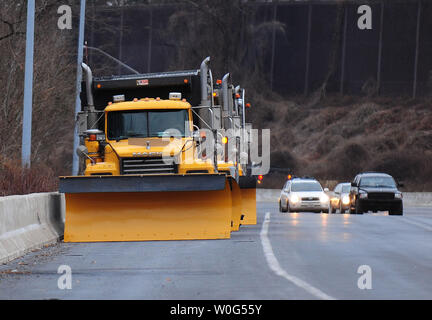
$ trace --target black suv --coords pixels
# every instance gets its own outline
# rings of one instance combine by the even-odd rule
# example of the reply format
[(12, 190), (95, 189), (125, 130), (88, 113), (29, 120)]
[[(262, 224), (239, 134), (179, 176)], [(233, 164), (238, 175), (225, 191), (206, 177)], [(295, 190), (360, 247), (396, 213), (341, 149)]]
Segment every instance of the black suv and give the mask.
[(397, 189), (403, 185), (396, 183), (392, 176), (384, 173), (367, 172), (358, 174), (351, 183), (350, 198), (350, 213), (364, 214), (363, 212), (371, 211), (375, 212), (380, 211), (388, 211), (390, 215), (403, 215), (403, 208), (402, 193)]

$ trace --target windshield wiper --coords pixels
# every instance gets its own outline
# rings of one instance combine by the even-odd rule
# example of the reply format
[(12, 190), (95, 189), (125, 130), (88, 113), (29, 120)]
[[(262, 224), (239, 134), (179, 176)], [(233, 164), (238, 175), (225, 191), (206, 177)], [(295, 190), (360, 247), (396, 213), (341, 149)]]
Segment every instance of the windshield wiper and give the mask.
[(119, 142), (121, 140), (125, 140), (129, 138), (138, 138), (140, 137), (145, 138), (148, 136), (141, 134), (130, 134), (126, 136), (121, 136), (116, 138), (116, 142)]
[(119, 141), (128, 139), (128, 136), (119, 136), (121, 137), (117, 137), (115, 138), (116, 142), (120, 142)]

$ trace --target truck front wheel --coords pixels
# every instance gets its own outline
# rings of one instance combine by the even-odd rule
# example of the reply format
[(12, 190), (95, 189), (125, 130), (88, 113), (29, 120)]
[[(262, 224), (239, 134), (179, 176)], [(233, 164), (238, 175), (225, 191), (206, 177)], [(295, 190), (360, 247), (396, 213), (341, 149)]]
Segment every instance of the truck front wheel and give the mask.
[(363, 214), (363, 209), (358, 200), (356, 200), (355, 205), (355, 213), (358, 214)]
[(403, 215), (403, 205), (401, 202), (401, 204), (394, 208), (391, 208), (389, 211), (389, 215)]

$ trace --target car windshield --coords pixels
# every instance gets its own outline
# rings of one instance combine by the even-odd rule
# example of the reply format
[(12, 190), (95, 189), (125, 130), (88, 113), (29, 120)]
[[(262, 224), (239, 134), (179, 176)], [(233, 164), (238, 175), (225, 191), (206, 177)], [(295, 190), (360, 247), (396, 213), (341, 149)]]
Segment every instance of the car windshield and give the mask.
[(297, 183), (292, 183), (291, 190), (292, 191), (296, 192), (309, 191), (322, 191), (322, 188), (320, 184), (315, 182), (295, 182)]
[(184, 109), (180, 110), (142, 111), (141, 110), (108, 112), (108, 140), (121, 140), (135, 137), (139, 138), (158, 137), (164, 137), (168, 129), (174, 129), (183, 137), (190, 135), (188, 126), (184, 123), (188, 121), (188, 111)]
[(384, 187), (395, 188), (396, 186), (394, 179), (392, 177), (384, 176), (372, 176), (368, 177), (363, 177), (360, 181), (360, 187)]
[(350, 187), (352, 186), (348, 185), (343, 185), (342, 188), (342, 193), (349, 193), (350, 191)]

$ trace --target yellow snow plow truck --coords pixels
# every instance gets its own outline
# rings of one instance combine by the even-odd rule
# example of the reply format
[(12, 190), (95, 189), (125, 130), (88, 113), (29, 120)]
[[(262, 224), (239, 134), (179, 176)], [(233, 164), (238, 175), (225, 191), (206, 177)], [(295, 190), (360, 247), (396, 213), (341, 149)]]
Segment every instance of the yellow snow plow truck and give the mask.
[(248, 150), (251, 125), (245, 122), (245, 90), (239, 86), (233, 87), (229, 73), (220, 81), (214, 81), (209, 65), (210, 58), (205, 58), (199, 70), (93, 78), (92, 71), (86, 64), (82, 66), (86, 77), (81, 94), (82, 109), (77, 118), (81, 143), (77, 151), (81, 159), (81, 176), (60, 177), (59, 189), (65, 196), (66, 201), (65, 242), (134, 241), (158, 240), (217, 239), (230, 238), (231, 232), (239, 230), (240, 225), (256, 224), (256, 179), (250, 173)]

